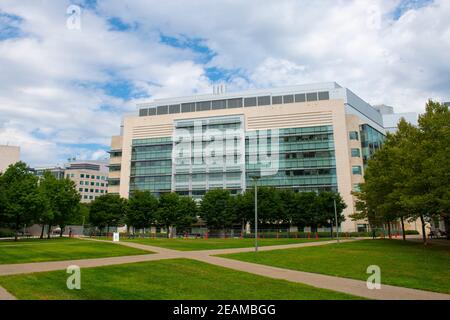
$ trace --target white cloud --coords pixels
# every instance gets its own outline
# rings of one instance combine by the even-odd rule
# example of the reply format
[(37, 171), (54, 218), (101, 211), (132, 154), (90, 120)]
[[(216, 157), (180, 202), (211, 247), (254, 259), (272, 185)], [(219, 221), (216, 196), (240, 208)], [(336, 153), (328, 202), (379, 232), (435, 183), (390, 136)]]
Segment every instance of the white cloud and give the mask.
[[(297, 1), (293, 0), (261, 1), (226, 1), (219, 3), (205, 0), (179, 1), (118, 0), (98, 1), (97, 11), (83, 10), (80, 30), (66, 29), (66, 9), (70, 1), (24, 1), (3, 0), (0, 5), (0, 12), (20, 16), (22, 20), (0, 19), (0, 34), (6, 22), (21, 30), (22, 37), (0, 40), (0, 142), (22, 144), (23, 158), (33, 164), (60, 162), (70, 156), (103, 158), (102, 145), (108, 145), (111, 135), (118, 134), (121, 115), (135, 110), (134, 102), (111, 95), (107, 87), (118, 80), (128, 82), (137, 90), (151, 95), (156, 98), (210, 91), (210, 81), (205, 75), (205, 67), (240, 70), (229, 80), (229, 89), (239, 89), (336, 80), (372, 104), (385, 103), (396, 106), (398, 111), (422, 111), (426, 98), (450, 98), (450, 60), (447, 55), (450, 50), (450, 1), (436, 0), (430, 5), (417, 9), (403, 5), (404, 14), (397, 20), (393, 19), (395, 9), (402, 1), (377, 0), (368, 5), (366, 0), (347, 0)], [(186, 48), (176, 48), (160, 43), (160, 33), (175, 37), (180, 35), (193, 39), (203, 39), (202, 43), (216, 54), (211, 61), (202, 62), (197, 58), (200, 54)], [(131, 25), (138, 26), (136, 30), (125, 32), (111, 30), (107, 18), (118, 17)]]

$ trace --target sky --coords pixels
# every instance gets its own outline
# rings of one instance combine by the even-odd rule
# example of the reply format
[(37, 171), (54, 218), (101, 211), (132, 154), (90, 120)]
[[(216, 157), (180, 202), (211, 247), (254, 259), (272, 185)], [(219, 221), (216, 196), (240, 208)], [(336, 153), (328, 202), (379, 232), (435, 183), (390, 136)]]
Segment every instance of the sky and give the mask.
[(370, 104), (392, 104), (397, 112), (423, 112), (426, 101), (431, 98), (441, 101), (450, 101), (450, 1), (446, 0), (245, 0), (203, 1), (115, 0), (0, 0), (0, 144), (20, 145), (22, 160), (33, 166), (62, 164), (70, 158), (99, 160), (107, 158), (111, 136), (119, 134), (122, 115), (136, 112), (136, 103), (144, 100), (201, 93), (212, 93), (212, 85), (223, 82), (229, 91), (309, 83), (334, 81), (350, 89)]

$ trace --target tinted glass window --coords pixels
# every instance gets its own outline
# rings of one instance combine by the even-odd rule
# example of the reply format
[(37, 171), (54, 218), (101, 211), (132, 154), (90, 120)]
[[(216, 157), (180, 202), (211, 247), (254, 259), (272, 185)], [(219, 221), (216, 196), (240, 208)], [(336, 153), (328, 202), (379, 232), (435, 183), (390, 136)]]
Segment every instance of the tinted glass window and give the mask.
[(350, 140), (359, 140), (359, 136), (357, 131), (351, 131), (349, 134)]
[(148, 114), (148, 109), (144, 108), (145, 109), (140, 109), (139, 112), (139, 116), (147, 116)]
[(196, 105), (196, 111), (206, 111), (211, 109), (211, 101), (205, 101), (203, 102), (197, 102)]
[(318, 95), (318, 99), (321, 100), (329, 100), (329, 92), (325, 91), (327, 92), (319, 92)]
[(272, 98), (272, 104), (282, 104), (282, 96), (275, 96), (273, 97)]
[(172, 105), (170, 106), (169, 107), (169, 113), (172, 114), (176, 113), (180, 113), (180, 105)]
[(149, 116), (154, 115), (156, 115), (156, 108), (151, 108), (149, 109), (148, 110), (148, 114)]
[(255, 97), (251, 97), (253, 98), (244, 98), (244, 106), (247, 107), (253, 107), (257, 105), (257, 98)]
[(305, 94), (296, 94), (295, 97), (295, 102), (304, 102), (306, 101), (306, 97)]
[(242, 107), (242, 98), (238, 98), (236, 99), (229, 99), (228, 102), (228, 108), (238, 108)]
[(352, 157), (360, 157), (360, 150), (358, 149), (351, 149), (351, 153)]
[(168, 106), (158, 106), (157, 109), (157, 114), (159, 115), (168, 114)]
[(294, 96), (292, 95), (286, 95), (284, 96), (283, 97), (283, 103), (287, 104), (288, 103), (293, 103), (294, 101)]
[(181, 105), (181, 108), (183, 113), (186, 112), (194, 112), (195, 110), (195, 103), (185, 103)]
[(263, 106), (272, 104), (270, 102), (270, 96), (262, 96), (257, 98), (258, 102), (258, 106)]
[(216, 101), (212, 101), (212, 109), (215, 110), (222, 109), (226, 109), (226, 100), (218, 100)]
[(307, 101), (316, 101), (318, 100), (317, 93), (315, 92), (313, 93), (307, 93)]

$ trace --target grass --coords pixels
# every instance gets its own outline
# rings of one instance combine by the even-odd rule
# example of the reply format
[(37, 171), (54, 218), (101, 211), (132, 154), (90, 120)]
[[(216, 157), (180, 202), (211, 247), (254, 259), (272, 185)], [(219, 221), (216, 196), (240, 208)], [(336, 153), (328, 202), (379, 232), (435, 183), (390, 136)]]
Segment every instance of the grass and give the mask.
[(441, 246), (433, 245), (425, 246), (421, 243), (407, 242), (396, 240), (367, 240), (355, 242), (327, 245), (323, 246), (271, 251), (267, 252), (230, 254), (221, 256), (228, 258), (289, 269), (331, 275), (362, 280), (366, 280), (369, 276), (366, 272), (368, 265), (378, 265), (381, 269), (381, 278), (382, 284), (386, 284), (446, 293), (450, 293), (450, 250), (448, 246)]
[(132, 255), (149, 254), (150, 252), (108, 243), (89, 241), (85, 240), (62, 238), (56, 238), (52, 239), (33, 239), (21, 240), (17, 242), (11, 241), (0, 241), (0, 264), (11, 264), (50, 261), (84, 259), (110, 257)]
[(115, 300), (119, 299), (152, 300), (166, 300), (170, 299), (191, 300), (231, 300), (240, 299), (247, 300), (258, 299), (277, 300), (284, 299), (295, 300), (356, 299), (360, 298), (342, 293), (312, 287), (302, 284), (279, 280), (237, 271), (193, 260), (183, 259), (174, 259), (103, 267), (81, 269), (81, 290), (70, 290), (65, 286), (68, 275), (65, 270), (41, 273), (0, 277), (0, 284), (19, 299), (56, 299), (60, 300), (75, 299), (89, 300), (94, 299)]
[[(154, 246), (183, 251), (205, 250), (237, 248), (254, 247), (254, 239), (244, 238), (246, 239), (218, 239), (214, 238), (204, 239), (181, 239), (177, 238), (175, 239), (159, 238), (153, 239), (149, 238), (127, 239), (122, 238), (121, 241), (134, 242)], [(284, 238), (278, 239), (274, 238), (268, 239), (258, 239), (258, 246), (268, 246), (290, 244), (308, 242), (321, 241), (330, 240), (326, 238), (321, 238), (318, 240), (312, 239), (310, 240), (306, 239)]]

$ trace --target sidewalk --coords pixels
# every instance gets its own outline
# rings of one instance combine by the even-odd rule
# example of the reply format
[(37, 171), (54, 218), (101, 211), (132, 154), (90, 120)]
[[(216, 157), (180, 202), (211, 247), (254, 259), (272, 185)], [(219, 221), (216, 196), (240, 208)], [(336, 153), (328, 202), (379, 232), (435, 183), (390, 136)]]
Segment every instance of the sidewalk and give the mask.
[[(414, 289), (386, 285), (382, 285), (380, 290), (369, 290), (364, 281), (285, 269), (212, 256), (213, 255), (255, 251), (254, 248), (241, 248), (195, 251), (180, 251), (129, 242), (118, 242), (114, 244), (151, 251), (156, 253), (147, 255), (115, 257), (107, 258), (33, 263), (23, 264), (0, 265), (0, 276), (18, 274), (59, 270), (65, 269), (70, 265), (76, 265), (86, 268), (149, 261), (180, 258), (192, 259), (223, 267), (276, 279), (280, 279), (309, 285), (314, 287), (332, 290), (370, 299), (403, 300), (450, 300), (450, 295)], [(303, 243), (273, 246), (266, 246), (258, 249), (264, 251), (325, 245), (336, 242), (334, 241)], [(15, 298), (0, 287), (0, 300)], [(109, 242), (111, 241), (85, 238), (86, 241), (94, 241)], [(357, 241), (358, 239), (341, 240), (341, 242)]]

